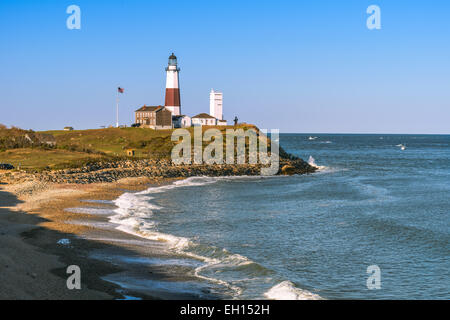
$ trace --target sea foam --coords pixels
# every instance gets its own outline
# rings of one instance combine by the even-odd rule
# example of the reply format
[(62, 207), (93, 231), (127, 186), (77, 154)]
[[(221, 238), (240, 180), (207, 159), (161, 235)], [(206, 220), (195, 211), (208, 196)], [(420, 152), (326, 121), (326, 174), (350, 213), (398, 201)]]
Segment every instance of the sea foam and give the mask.
[[(244, 256), (230, 252), (225, 249), (199, 244), (188, 238), (158, 232), (156, 223), (150, 219), (154, 212), (162, 208), (150, 202), (153, 198), (152, 194), (164, 192), (175, 188), (207, 185), (212, 184), (224, 179), (240, 179), (248, 177), (191, 177), (165, 186), (153, 187), (138, 193), (124, 193), (114, 202), (118, 208), (114, 210), (115, 214), (110, 217), (110, 222), (117, 224), (116, 229), (143, 238), (167, 244), (168, 249), (176, 253), (202, 262), (202, 265), (195, 268), (194, 273), (198, 278), (215, 283), (227, 288), (234, 298), (239, 298), (243, 293), (241, 288), (228, 282), (214, 277), (215, 273), (236, 268), (250, 268), (257, 264)], [(319, 296), (297, 288), (290, 282), (284, 282), (270, 289), (265, 295), (268, 299), (287, 299), (296, 298), (319, 299)], [(254, 274), (248, 274), (253, 277), (258, 276)]]
[(320, 300), (322, 299), (319, 295), (311, 293), (311, 292), (297, 288), (292, 282), (288, 281), (284, 281), (273, 287), (264, 294), (265, 297), (272, 300)]
[(157, 230), (157, 225), (150, 219), (156, 210), (161, 210), (162, 208), (150, 202), (153, 198), (150, 195), (163, 192), (176, 188), (183, 187), (199, 186), (216, 183), (218, 181), (226, 179), (240, 179), (248, 177), (191, 177), (165, 186), (153, 187), (138, 193), (124, 193), (117, 199), (114, 202), (117, 207), (114, 211), (114, 215), (110, 217), (110, 222), (117, 224), (116, 229), (142, 238), (165, 243), (171, 251), (176, 253), (202, 262), (203, 264), (194, 269), (194, 273), (198, 278), (212, 282), (223, 286), (229, 289), (234, 297), (240, 296), (242, 292), (241, 288), (219, 279), (205, 275), (204, 273), (210, 274), (219, 270), (245, 266), (255, 263), (246, 257), (229, 252), (225, 249), (211, 247), (205, 248), (188, 238), (162, 233)]
[(328, 167), (324, 166), (320, 166), (316, 164), (315, 159), (311, 156), (310, 155), (308, 162), (309, 165), (316, 168), (320, 171), (324, 171), (329, 169)]

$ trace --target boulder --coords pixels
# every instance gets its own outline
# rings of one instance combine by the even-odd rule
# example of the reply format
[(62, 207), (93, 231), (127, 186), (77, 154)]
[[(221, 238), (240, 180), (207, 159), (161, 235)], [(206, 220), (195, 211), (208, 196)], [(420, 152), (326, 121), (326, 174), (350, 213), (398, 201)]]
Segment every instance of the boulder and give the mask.
[(296, 173), (296, 168), (294, 166), (290, 165), (284, 165), (281, 169), (281, 174), (286, 175), (292, 175)]

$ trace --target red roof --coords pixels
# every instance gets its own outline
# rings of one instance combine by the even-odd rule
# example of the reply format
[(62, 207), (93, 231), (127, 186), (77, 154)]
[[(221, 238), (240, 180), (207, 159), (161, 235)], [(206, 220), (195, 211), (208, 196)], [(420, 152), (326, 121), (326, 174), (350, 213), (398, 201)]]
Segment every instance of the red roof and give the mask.
[(165, 108), (162, 106), (145, 106), (144, 104), (144, 106), (134, 112), (148, 111), (152, 112), (153, 111), (157, 111), (162, 108)]
[(203, 118), (212, 119), (216, 119), (216, 118), (208, 114), (204, 113), (201, 113), (191, 118)]

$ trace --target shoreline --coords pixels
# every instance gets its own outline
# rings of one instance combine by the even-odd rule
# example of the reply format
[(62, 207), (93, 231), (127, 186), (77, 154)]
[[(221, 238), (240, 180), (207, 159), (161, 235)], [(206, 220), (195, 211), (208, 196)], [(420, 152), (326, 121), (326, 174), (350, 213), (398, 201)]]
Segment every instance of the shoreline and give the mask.
[[(167, 292), (159, 290), (127, 290), (119, 285), (119, 281), (105, 280), (108, 276), (118, 275), (125, 270), (111, 260), (94, 258), (92, 253), (105, 252), (111, 256), (131, 257), (136, 254), (136, 246), (125, 245), (135, 236), (116, 230), (102, 230), (94, 225), (103, 218), (66, 209), (85, 207), (108, 208), (113, 209), (112, 205), (96, 202), (95, 200), (113, 200), (128, 191), (140, 191), (152, 186), (161, 186), (181, 178), (155, 179), (140, 177), (122, 179), (114, 183), (95, 183), (86, 185), (27, 182), (0, 186), (0, 237), (2, 245), (9, 248), (0, 255), (0, 268), (10, 270), (7, 274), (0, 272), (3, 287), (0, 291), (0, 299), (178, 299), (198, 299), (199, 297), (189, 292)], [(198, 280), (189, 275), (187, 268), (178, 267), (167, 270), (157, 266), (148, 265), (148, 271), (154, 281), (165, 280), (177, 282)], [(66, 268), (70, 265), (80, 265), (82, 290), (68, 290), (66, 284), (67, 277)], [(159, 259), (167, 253), (156, 245), (152, 246), (147, 240), (144, 247), (149, 258)], [(99, 234), (103, 237), (107, 234), (113, 241), (104, 238), (99, 241), (91, 239), (93, 234)], [(11, 262), (18, 253), (25, 251), (15, 263)], [(32, 283), (22, 288), (23, 282)], [(35, 291), (27, 289), (35, 287)], [(122, 245), (119, 240), (124, 240)]]
[[(209, 281), (196, 276), (192, 261), (186, 263), (187, 258), (165, 248), (163, 239), (150, 240), (116, 229), (105, 215), (93, 214), (87, 209), (112, 212), (116, 207), (111, 203), (124, 193), (141, 191), (151, 187), (161, 186), (178, 180), (198, 176), (221, 177), (242, 176), (259, 176), (261, 165), (208, 165), (174, 166), (163, 160), (126, 161), (93, 164), (82, 168), (30, 173), (22, 171), (0, 172), (0, 235), (4, 234), (14, 239), (14, 243), (3, 244), (5, 239), (0, 238), (1, 246), (9, 246), (9, 252), (0, 256), (0, 265), (11, 266), (9, 262), (22, 247), (26, 247), (29, 252), (22, 254), (15, 265), (9, 269), (15, 277), (0, 279), (8, 287), (21, 286), (22, 281), (30, 276), (38, 288), (32, 293), (0, 291), (0, 299), (122, 299), (126, 298), (153, 299), (226, 299), (230, 296), (219, 289), (207, 285), (191, 290), (182, 283), (201, 284)], [(281, 175), (314, 173), (316, 169), (302, 160), (281, 160), (280, 171)], [(65, 283), (69, 276), (65, 271), (69, 265), (78, 265), (81, 270), (82, 290), (68, 290)], [(139, 268), (129, 263), (138, 255), (164, 263), (140, 264)], [(135, 286), (126, 288), (120, 276), (134, 279)], [(20, 264), (32, 266), (31, 271), (21, 271)], [(107, 258), (95, 256), (98, 252), (108, 252)], [(143, 286), (140, 281), (151, 281), (151, 285)], [(12, 225), (17, 227), (17, 232), (8, 231)], [(137, 272), (125, 274), (128, 267)], [(147, 273), (142, 277), (143, 267)], [(42, 283), (46, 278), (52, 278), (53, 282), (46, 280)], [(108, 257), (117, 257), (116, 261)], [(43, 287), (46, 293), (42, 294)]]

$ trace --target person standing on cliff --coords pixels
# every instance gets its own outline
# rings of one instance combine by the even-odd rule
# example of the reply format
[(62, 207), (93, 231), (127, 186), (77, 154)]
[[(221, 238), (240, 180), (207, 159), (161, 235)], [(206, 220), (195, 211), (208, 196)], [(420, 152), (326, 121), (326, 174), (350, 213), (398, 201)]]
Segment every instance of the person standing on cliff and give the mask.
[(238, 122), (238, 118), (239, 117), (235, 116), (234, 121), (234, 126), (237, 126)]

